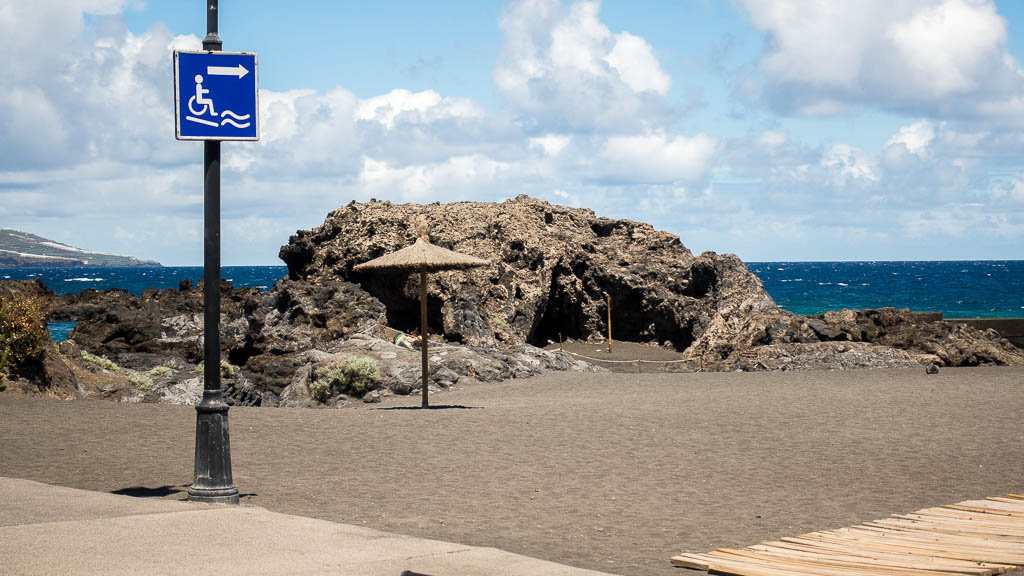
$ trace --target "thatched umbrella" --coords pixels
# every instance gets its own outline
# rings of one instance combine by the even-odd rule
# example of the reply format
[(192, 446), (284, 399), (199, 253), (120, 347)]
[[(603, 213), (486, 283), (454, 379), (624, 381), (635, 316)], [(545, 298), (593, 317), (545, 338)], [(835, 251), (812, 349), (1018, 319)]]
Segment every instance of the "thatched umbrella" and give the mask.
[(389, 254), (355, 266), (354, 271), (377, 271), (385, 273), (397, 273), (415, 271), (420, 272), (420, 301), (421, 321), (420, 336), (422, 359), (422, 407), (428, 408), (428, 386), (429, 380), (427, 330), (427, 273), (448, 270), (464, 269), (489, 265), (489, 261), (481, 259), (433, 245), (429, 240), (429, 229), (426, 223), (422, 221), (417, 225), (418, 238), (413, 245)]

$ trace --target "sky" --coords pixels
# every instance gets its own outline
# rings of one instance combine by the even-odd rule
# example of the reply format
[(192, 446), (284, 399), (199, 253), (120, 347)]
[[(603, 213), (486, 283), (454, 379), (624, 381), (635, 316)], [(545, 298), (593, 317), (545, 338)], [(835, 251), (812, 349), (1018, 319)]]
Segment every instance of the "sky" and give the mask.
[[(279, 266), (278, 251), (296, 231), (321, 225), (329, 211), (354, 201), (413, 202), (500, 201), (523, 194), (594, 211), (600, 216), (642, 221), (677, 235), (690, 250), (737, 254), (746, 261), (1024, 259), (1024, 2), (986, 0), (608, 0), (601, 2), (547, 0), (394, 2), (220, 0), (220, 33), (226, 50), (258, 53), (261, 140), (222, 143), (222, 264)], [(14, 228), (87, 249), (154, 259), (166, 265), (201, 265), (203, 246), (202, 143), (174, 139), (173, 50), (199, 50), (207, 28), (204, 2), (120, 0), (0, 0), (0, 227)]]

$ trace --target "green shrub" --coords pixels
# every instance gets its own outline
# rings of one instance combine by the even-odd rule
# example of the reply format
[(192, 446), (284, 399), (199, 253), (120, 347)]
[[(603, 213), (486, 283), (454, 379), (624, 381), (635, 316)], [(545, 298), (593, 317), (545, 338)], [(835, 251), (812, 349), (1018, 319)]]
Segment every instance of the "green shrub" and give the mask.
[(509, 327), (508, 323), (505, 318), (497, 315), (493, 315), (491, 319), (491, 325), (503, 330)]
[(359, 357), (350, 357), (341, 362), (332, 362), (316, 367), (311, 375), (309, 387), (314, 398), (321, 402), (326, 400), (336, 392), (352, 395), (362, 395), (376, 387), (380, 378), (376, 361), (371, 358)]
[(4, 369), (9, 364), (17, 366), (40, 359), (44, 352), (44, 347), (50, 340), (43, 311), (40, 305), (35, 299), (22, 296), (16, 292), (6, 296), (0, 296), (0, 369)]
[(128, 376), (129, 381), (139, 389), (147, 392), (153, 388), (153, 382), (147, 375), (136, 372), (131, 372)]
[(118, 372), (121, 368), (104, 356), (97, 356), (83, 350), (81, 353), (84, 360), (106, 370), (113, 372)]
[(147, 372), (147, 375), (151, 377), (160, 377), (170, 372), (171, 368), (164, 366), (157, 366)]
[[(236, 372), (236, 367), (221, 359), (220, 364), (220, 372), (221, 378), (230, 378), (235, 376)], [(202, 362), (196, 366), (195, 370), (197, 374), (204, 374), (205, 370), (205, 363)]]

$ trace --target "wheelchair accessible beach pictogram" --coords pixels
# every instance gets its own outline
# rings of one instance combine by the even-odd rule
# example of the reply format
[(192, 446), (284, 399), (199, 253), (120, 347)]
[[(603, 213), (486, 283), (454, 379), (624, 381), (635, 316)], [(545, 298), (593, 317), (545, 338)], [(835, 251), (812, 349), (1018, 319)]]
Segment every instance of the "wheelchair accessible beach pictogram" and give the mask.
[(258, 96), (256, 55), (248, 53), (212, 52), (195, 52), (175, 51), (176, 138), (186, 140), (258, 140)]

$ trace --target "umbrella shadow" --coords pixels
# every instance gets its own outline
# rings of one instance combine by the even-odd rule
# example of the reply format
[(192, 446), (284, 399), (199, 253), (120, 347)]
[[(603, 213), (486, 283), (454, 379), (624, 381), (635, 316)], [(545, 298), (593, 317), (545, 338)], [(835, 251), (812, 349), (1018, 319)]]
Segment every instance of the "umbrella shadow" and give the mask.
[(433, 410), (469, 410), (484, 409), (482, 407), (459, 405), (432, 405), (427, 407), (417, 406), (401, 406), (389, 407), (375, 408), (375, 410), (392, 411), (410, 411)]

